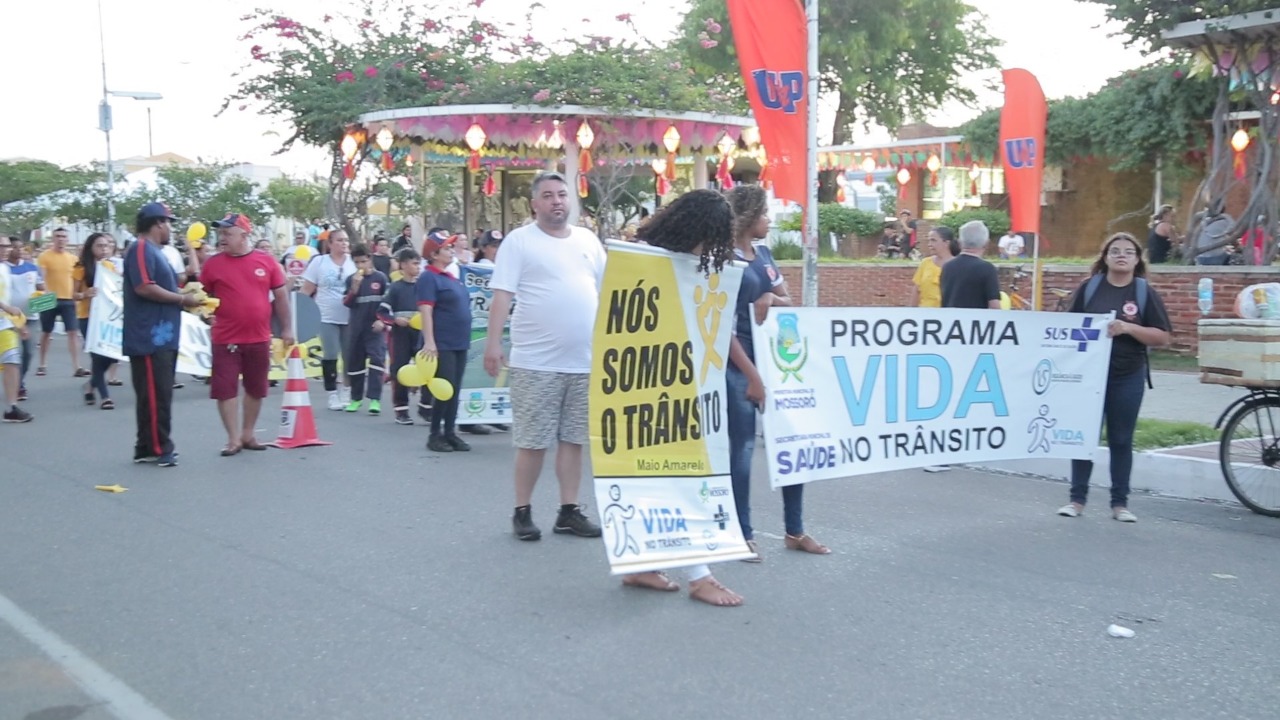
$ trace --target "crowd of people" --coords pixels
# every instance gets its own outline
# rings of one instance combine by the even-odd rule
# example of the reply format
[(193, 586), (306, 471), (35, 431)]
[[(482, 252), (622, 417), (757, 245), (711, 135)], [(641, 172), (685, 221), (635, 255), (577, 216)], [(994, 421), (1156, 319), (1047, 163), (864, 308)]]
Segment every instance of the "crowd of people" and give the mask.
[[(33, 261), (24, 243), (0, 235), (0, 312), (0, 351), (9, 423), (32, 419), (17, 405), (28, 397), (23, 382), (33, 352), (29, 321), (42, 323), (38, 375), (42, 375), (54, 325), (62, 319), (76, 377), (88, 377), (84, 401), (111, 410), (114, 360), (92, 354), (89, 371), (79, 367), (79, 339), (86, 331), (99, 263), (117, 263), (124, 283), (123, 351), (130, 361), (137, 425), (133, 461), (171, 467), (178, 463), (170, 419), (182, 311), (203, 305), (206, 294), (219, 300), (212, 331), (213, 369), (208, 385), (228, 436), (221, 455), (264, 449), (252, 430), (268, 390), (273, 314), (291, 346), (289, 261), (308, 256), (295, 289), (314, 297), (320, 312), (323, 381), (331, 410), (379, 414), (384, 376), (391, 378), (415, 356), (436, 360), (437, 375), (458, 388), (471, 344), (471, 303), (457, 266), (468, 261), (492, 266), (492, 297), (483, 361), (489, 375), (507, 374), (513, 413), (513, 534), (523, 542), (541, 539), (531, 502), (548, 450), (554, 447), (559, 497), (553, 532), (599, 538), (602, 528), (579, 505), (584, 448), (589, 440), (588, 403), (592, 337), (606, 259), (605, 247), (589, 229), (568, 223), (574, 200), (562, 175), (543, 171), (532, 182), (533, 221), (506, 234), (493, 230), (476, 235), (474, 251), (463, 238), (433, 227), (418, 244), (407, 225), (392, 243), (378, 236), (368, 246), (352, 243), (345, 230), (333, 227), (314, 239), (302, 231), (279, 259), (254, 241), (252, 220), (235, 212), (216, 222), (217, 252), (189, 246), (187, 262), (171, 262), (173, 216), (163, 203), (148, 203), (136, 215), (136, 240), (113, 260), (114, 238), (97, 233), (76, 256), (66, 250), (66, 231), (55, 232), (52, 244)], [(726, 193), (700, 189), (684, 194), (636, 228), (635, 241), (698, 257), (700, 270), (713, 274), (735, 259), (746, 267), (737, 300), (726, 381), (730, 471), (739, 526), (756, 562), (764, 560), (751, 523), (750, 480), (757, 416), (766, 392), (753, 355), (752, 326), (763, 323), (770, 307), (792, 305), (786, 282), (764, 242), (769, 229), (766, 193), (757, 186), (741, 185)], [(1146, 282), (1142, 248), (1134, 237), (1122, 232), (1109, 238), (1071, 308), (1074, 312), (1118, 313), (1106, 332), (1114, 339), (1103, 409), (1111, 455), (1113, 518), (1136, 522), (1127, 506), (1133, 432), (1147, 376), (1145, 347), (1167, 343), (1170, 326), (1160, 295)], [(982, 257), (991, 239), (985, 224), (971, 221), (957, 235), (942, 226), (928, 231), (928, 251), (914, 276), (913, 306), (1000, 309), (996, 269)], [(423, 389), (418, 413), (431, 424), (427, 447), (438, 453), (471, 449), (457, 434), (458, 393), (434, 403)], [(782, 491), (785, 549), (824, 556), (832, 551), (805, 532), (802, 484)], [(720, 583), (705, 565), (686, 569), (691, 598), (716, 606), (739, 606), (744, 598)], [(1074, 462), (1069, 500), (1057, 513), (1076, 518), (1084, 511), (1092, 463)], [(625, 576), (626, 586), (669, 592), (680, 587), (663, 572)], [(395, 423), (411, 424), (409, 388), (392, 382)], [(24, 302), (46, 288), (58, 297), (54, 307), (35, 315)], [(510, 320), (510, 357), (505, 356), (503, 335)], [(296, 251), (316, 240), (316, 255)]]

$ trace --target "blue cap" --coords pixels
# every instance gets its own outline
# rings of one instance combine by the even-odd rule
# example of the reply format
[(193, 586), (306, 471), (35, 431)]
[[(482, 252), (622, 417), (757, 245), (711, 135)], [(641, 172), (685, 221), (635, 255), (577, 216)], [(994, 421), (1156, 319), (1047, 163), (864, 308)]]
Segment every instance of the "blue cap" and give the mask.
[(151, 218), (160, 218), (172, 221), (178, 219), (172, 215), (168, 205), (160, 202), (153, 202), (145, 205), (140, 209), (137, 216), (139, 220)]

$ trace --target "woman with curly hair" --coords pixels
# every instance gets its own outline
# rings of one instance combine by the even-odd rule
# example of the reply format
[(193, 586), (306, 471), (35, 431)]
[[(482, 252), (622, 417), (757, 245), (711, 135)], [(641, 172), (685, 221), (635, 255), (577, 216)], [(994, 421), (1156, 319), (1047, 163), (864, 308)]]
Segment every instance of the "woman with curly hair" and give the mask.
[[(763, 386), (754, 365), (752, 324), (763, 324), (770, 307), (792, 305), (786, 283), (766, 246), (756, 242), (766, 237), (770, 226), (765, 191), (758, 186), (739, 185), (728, 194), (734, 213), (734, 257), (748, 264), (739, 293), (735, 321), (735, 332), (745, 355), (732, 361), (727, 373), (728, 430), (731, 454), (731, 475), (738, 519), (745, 539), (756, 556), (747, 562), (762, 562), (750, 522), (750, 474), (756, 435), (756, 408), (764, 402)], [(782, 487), (785, 530), (784, 544), (787, 549), (822, 555), (829, 554), (831, 550), (805, 533), (802, 514), (803, 484)]]
[[(719, 272), (732, 258), (732, 211), (725, 198), (714, 190), (695, 190), (683, 195), (660, 211), (637, 230), (637, 239), (649, 245), (676, 253), (688, 253), (699, 257), (698, 271), (705, 273)], [(744, 598), (718, 583), (706, 564), (686, 568), (691, 598), (714, 606), (727, 607), (741, 606)], [(676, 592), (680, 587), (660, 572), (630, 574), (622, 580), (624, 585)], [(746, 355), (735, 336), (731, 341), (730, 358), (743, 360)]]

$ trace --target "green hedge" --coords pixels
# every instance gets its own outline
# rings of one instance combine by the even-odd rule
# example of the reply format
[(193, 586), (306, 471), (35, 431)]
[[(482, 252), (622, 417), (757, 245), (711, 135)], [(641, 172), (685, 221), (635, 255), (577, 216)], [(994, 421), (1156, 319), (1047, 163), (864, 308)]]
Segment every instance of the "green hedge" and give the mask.
[[(824, 241), (820, 244), (829, 245), (825, 240), (830, 232), (841, 238), (851, 234), (863, 237), (879, 237), (883, 231), (884, 221), (883, 215), (847, 207), (837, 203), (819, 204), (818, 213), (819, 232)], [(802, 231), (802, 217), (799, 212), (780, 220), (778, 227), (782, 230), (793, 231)]]
[(947, 213), (937, 220), (936, 225), (948, 227), (958, 235), (959, 228), (966, 223), (976, 220), (984, 222), (988, 228), (993, 240), (1003, 236), (1009, 229), (1011, 224), (1009, 215), (1006, 211), (983, 208), (976, 208)]

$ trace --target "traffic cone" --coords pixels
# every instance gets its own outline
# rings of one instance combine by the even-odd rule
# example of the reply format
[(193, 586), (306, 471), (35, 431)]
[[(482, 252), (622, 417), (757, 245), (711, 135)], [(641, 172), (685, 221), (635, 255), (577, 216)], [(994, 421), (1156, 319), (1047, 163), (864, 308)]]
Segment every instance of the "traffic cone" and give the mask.
[(300, 351), (296, 344), (291, 350), (287, 363), (287, 376), (282, 404), (281, 421), (278, 440), (270, 445), (283, 449), (290, 449), (302, 447), (331, 445), (332, 443), (320, 440), (316, 428)]

